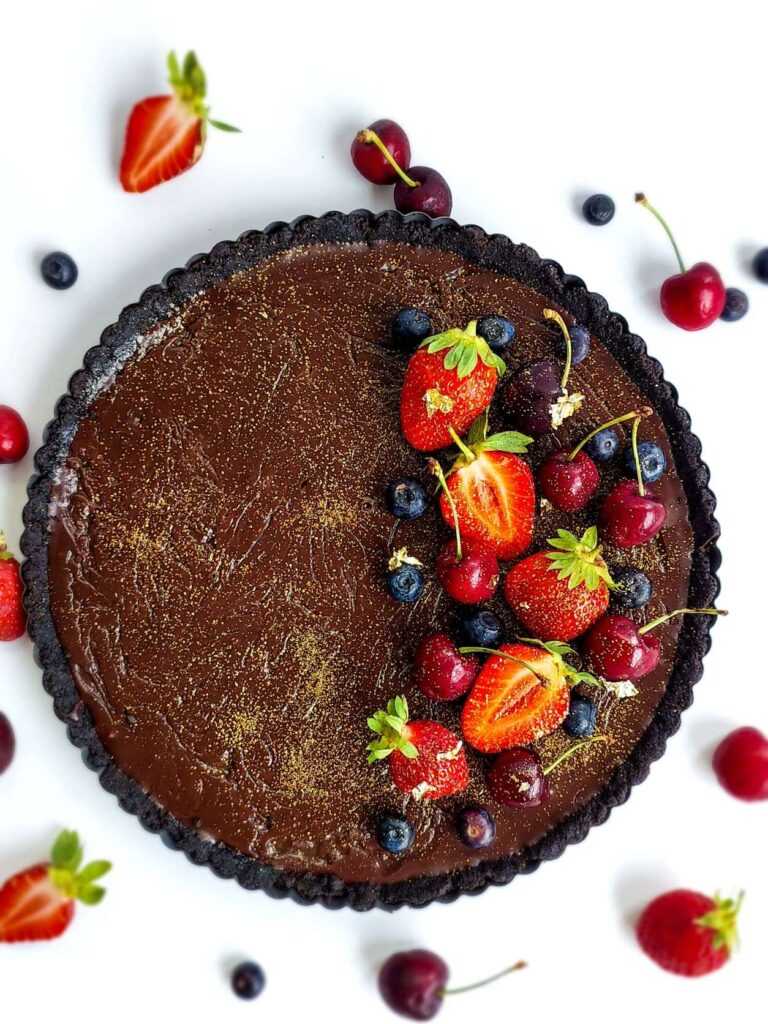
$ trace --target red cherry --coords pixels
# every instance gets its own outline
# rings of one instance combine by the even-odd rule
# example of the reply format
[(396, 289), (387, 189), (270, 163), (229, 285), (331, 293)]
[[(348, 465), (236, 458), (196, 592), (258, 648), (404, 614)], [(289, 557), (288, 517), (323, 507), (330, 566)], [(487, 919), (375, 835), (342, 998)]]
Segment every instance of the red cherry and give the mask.
[(6, 715), (0, 710), (0, 776), (4, 773), (10, 765), (13, 759), (15, 750), (15, 739), (12, 727)]
[(27, 452), (29, 447), (29, 436), (27, 428), (20, 415), (11, 407), (4, 405), (0, 405), (0, 464), (15, 463), (21, 460)]
[(521, 806), (534, 807), (539, 805), (547, 798), (549, 790), (548, 783), (539, 757), (535, 752), (523, 747), (515, 747), (500, 754), (494, 761), (487, 774), (487, 782), (493, 798), (499, 803), (505, 806)]
[(461, 655), (451, 638), (444, 634), (434, 634), (425, 638), (419, 645), (415, 658), (415, 681), (420, 690), (431, 700), (451, 701), (463, 696), (471, 687), (480, 669), (480, 661), (472, 655)]
[(635, 680), (655, 670), (660, 658), (660, 640), (652, 634), (640, 636), (636, 623), (623, 615), (606, 615), (595, 624), (584, 639), (584, 649), (596, 673), (608, 681)]
[(635, 198), (637, 202), (646, 207), (660, 222), (672, 243), (680, 268), (681, 273), (665, 279), (660, 292), (660, 302), (663, 313), (676, 326), (689, 331), (699, 330), (708, 327), (718, 319), (724, 308), (726, 299), (726, 290), (718, 271), (710, 263), (700, 262), (686, 270), (674, 238), (665, 220), (649, 202), (643, 193), (638, 193)]
[(662, 501), (651, 493), (645, 485), (641, 491), (637, 481), (625, 480), (617, 484), (604, 500), (600, 513), (601, 534), (603, 539), (620, 548), (626, 548), (647, 543), (660, 531), (666, 521), (667, 511)]
[(436, 573), (439, 581), (449, 596), (459, 603), (468, 604), (476, 604), (491, 598), (495, 592), (499, 581), (499, 565), (495, 554), (483, 544), (470, 540), (463, 542), (457, 556), (457, 541), (453, 539), (444, 546), (436, 561)]
[[(356, 168), (363, 177), (375, 184), (390, 185), (399, 179), (397, 166), (402, 167), (409, 165), (411, 155), (409, 141), (403, 129), (395, 122), (389, 119), (381, 119), (374, 122), (367, 128), (357, 133), (351, 145), (351, 157)], [(389, 153), (390, 159), (384, 153)]]
[(742, 727), (732, 732), (721, 741), (714, 754), (713, 766), (720, 784), (733, 796), (746, 801), (768, 800), (768, 738), (756, 728)]
[(551, 454), (541, 465), (538, 472), (538, 480), (542, 494), (559, 510), (569, 512), (578, 511), (585, 507), (599, 486), (600, 476), (595, 463), (584, 451), (580, 451), (574, 456), (562, 450)]
[(403, 178), (397, 181), (394, 191), (394, 201), (396, 209), (402, 213), (421, 212), (435, 218), (449, 216), (452, 209), (452, 192), (444, 177), (432, 168), (421, 166), (409, 167), (406, 174), (411, 183)]

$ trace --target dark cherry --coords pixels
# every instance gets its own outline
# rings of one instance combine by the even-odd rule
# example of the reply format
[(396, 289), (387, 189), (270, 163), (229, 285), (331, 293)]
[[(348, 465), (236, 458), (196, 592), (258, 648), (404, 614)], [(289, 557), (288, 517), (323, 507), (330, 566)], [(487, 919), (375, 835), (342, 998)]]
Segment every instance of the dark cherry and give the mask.
[(408, 178), (417, 183), (415, 188), (400, 178), (396, 182), (394, 192), (394, 201), (396, 209), (402, 213), (421, 212), (435, 218), (449, 216), (452, 209), (452, 192), (444, 177), (431, 167), (415, 166), (407, 169), (406, 174)]
[(541, 492), (555, 508), (567, 512), (575, 512), (584, 508), (597, 490), (601, 479), (598, 470), (592, 459), (582, 450), (574, 456), (565, 451), (554, 452), (544, 460), (538, 471), (538, 480)]
[(389, 957), (380, 968), (378, 980), (379, 990), (385, 1003), (396, 1013), (413, 1020), (423, 1021), (432, 1019), (442, 1006), (449, 974), (448, 966), (443, 959), (428, 950), (416, 949), (395, 954)]
[(15, 751), (15, 736), (10, 722), (5, 714), (0, 711), (0, 775), (2, 775), (9, 767), (13, 759)]
[(399, 179), (398, 172), (369, 133), (375, 133), (381, 144), (400, 167), (406, 167), (410, 162), (411, 154), (409, 141), (405, 132), (397, 123), (389, 119), (381, 119), (374, 122), (366, 128), (356, 134), (351, 146), (351, 155), (355, 168), (368, 180), (377, 185), (391, 185)]
[(625, 616), (611, 614), (605, 616), (594, 625), (583, 641), (583, 647), (595, 671), (605, 679), (611, 681), (636, 680), (652, 672), (658, 664), (660, 656), (660, 641), (653, 633), (640, 635), (637, 624)]
[(457, 699), (467, 693), (474, 682), (480, 668), (480, 661), (474, 656), (460, 654), (453, 640), (447, 635), (438, 633), (427, 637), (420, 643), (415, 656), (415, 682), (419, 689), (431, 700), (449, 701)]
[(19, 413), (9, 406), (0, 405), (0, 463), (14, 463), (20, 461), (27, 453), (29, 446), (29, 436), (27, 428)]
[(540, 360), (523, 367), (504, 387), (501, 397), (502, 403), (507, 416), (511, 422), (523, 432), (538, 435), (546, 433), (551, 430), (551, 407), (560, 395), (562, 371), (555, 362), (548, 360)]
[(734, 797), (747, 801), (757, 801), (768, 800), (768, 738), (755, 727), (743, 727), (733, 731), (723, 739), (716, 749), (713, 759), (713, 767), (720, 784)]
[(644, 544), (651, 540), (663, 527), (668, 513), (662, 501), (646, 489), (642, 495), (637, 481), (625, 480), (616, 485), (603, 502), (600, 513), (601, 536), (618, 548), (627, 548)]
[(490, 791), (496, 801), (506, 806), (521, 806), (534, 807), (540, 805), (548, 796), (548, 784), (540, 758), (535, 752), (523, 747), (514, 747), (496, 757), (487, 774), (487, 780)]
[(448, 595), (456, 601), (463, 604), (477, 604), (490, 599), (496, 591), (499, 580), (499, 566), (495, 553), (481, 543), (469, 540), (463, 541), (460, 557), (457, 557), (456, 540), (452, 539), (443, 547), (436, 561), (436, 573), (439, 581)]
[(495, 819), (487, 809), (480, 807), (465, 807), (458, 813), (456, 821), (457, 830), (460, 838), (465, 845), (472, 849), (483, 849), (489, 847), (495, 841), (496, 831)]

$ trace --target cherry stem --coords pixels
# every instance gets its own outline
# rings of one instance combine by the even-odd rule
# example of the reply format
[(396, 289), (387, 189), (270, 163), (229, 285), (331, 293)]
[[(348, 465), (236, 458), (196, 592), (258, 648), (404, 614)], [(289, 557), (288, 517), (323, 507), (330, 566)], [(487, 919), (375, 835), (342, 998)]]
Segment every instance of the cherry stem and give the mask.
[(688, 614), (700, 614), (714, 616), (725, 616), (729, 614), (727, 610), (711, 608), (682, 608), (665, 614), (653, 620), (638, 630), (638, 635), (643, 635), (654, 629), (665, 622), (677, 616)]
[(457, 564), (461, 562), (462, 558), (462, 552), (461, 537), (458, 513), (454, 499), (448, 487), (444, 472), (439, 462), (435, 459), (428, 460), (431, 472), (437, 477), (439, 486), (443, 491), (451, 509), (454, 524), (456, 548), (456, 560)]
[(460, 994), (480, 988), (492, 983), (510, 974), (526, 968), (528, 964), (524, 961), (520, 961), (507, 968), (493, 975), (478, 982), (456, 988), (448, 989), (442, 989), (440, 994), (446, 996)]
[(533, 666), (524, 660), (500, 650), (479, 646), (467, 646), (458, 648), (459, 653), (465, 654), (478, 653), (501, 657), (507, 660), (514, 662), (523, 666), (540, 681), (544, 686), (550, 682)]
[(631, 438), (631, 443), (637, 478), (638, 486), (638, 492), (641, 497), (645, 496), (645, 488), (639, 456), (638, 445), (638, 435), (640, 420), (639, 417), (633, 420)]
[(650, 407), (643, 407), (642, 409), (633, 411), (614, 418), (602, 424), (596, 428), (580, 441), (578, 445), (574, 448), (568, 457), (568, 461), (573, 461), (580, 451), (598, 434), (603, 430), (630, 420), (646, 418), (652, 414)]
[(412, 188), (419, 187), (420, 183), (409, 177), (402, 169), (391, 153), (376, 132), (367, 128), (360, 131), (356, 137), (359, 142), (375, 145), (405, 184)]
[(672, 244), (680, 269), (681, 273), (685, 273), (686, 269), (679, 249), (674, 237), (666, 221), (655, 207), (651, 205), (644, 193), (637, 193), (635, 196), (635, 201), (649, 210), (661, 224)]
[(448, 430), (456, 446), (457, 446), (468, 463), (474, 461), (477, 457), (470, 447), (465, 444), (453, 427), (449, 424)]
[(561, 390), (565, 391), (572, 365), (572, 343), (568, 327), (562, 317), (557, 311), (548, 308), (543, 310), (543, 316), (547, 319), (555, 321), (560, 329), (564, 337), (566, 346), (566, 361), (564, 371), (561, 380)]
[(573, 755), (583, 748), (597, 742), (608, 742), (608, 737), (604, 735), (597, 735), (578, 742), (567, 748), (549, 765), (543, 769), (542, 773), (545, 777), (555, 770)]

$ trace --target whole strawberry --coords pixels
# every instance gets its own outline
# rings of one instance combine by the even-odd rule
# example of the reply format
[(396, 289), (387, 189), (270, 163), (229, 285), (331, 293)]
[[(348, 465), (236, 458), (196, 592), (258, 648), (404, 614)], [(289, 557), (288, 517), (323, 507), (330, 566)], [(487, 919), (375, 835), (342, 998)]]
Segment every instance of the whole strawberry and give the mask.
[(490, 405), (499, 379), (506, 370), (506, 364), (476, 332), (477, 322), (472, 320), (464, 330), (455, 328), (425, 339), (409, 361), (401, 394), (400, 407), (401, 429), (408, 443), (419, 451), (432, 451), (448, 446), (452, 441), (451, 427), (458, 434), (463, 433), (482, 411)]
[(75, 915), (76, 900), (88, 905), (95, 905), (102, 900), (106, 890), (94, 883), (112, 869), (108, 861), (95, 861), (82, 868), (83, 850), (76, 832), (63, 831), (53, 845), (50, 862), (38, 864), (9, 878), (0, 889), (0, 943), (50, 940), (58, 937), (68, 928)]
[(368, 721), (369, 727), (378, 737), (367, 746), (369, 764), (388, 758), (391, 780), (398, 789), (413, 796), (416, 800), (435, 799), (461, 792), (469, 783), (469, 769), (462, 741), (443, 725), (430, 720), (409, 721), (408, 705), (404, 695), (389, 701), (385, 711), (378, 711)]
[(26, 619), (22, 599), (22, 585), (20, 574), (19, 563), (7, 549), (4, 534), (0, 531), (0, 641), (9, 641), (19, 638), (26, 630)]
[(570, 640), (584, 632), (606, 612), (609, 602), (609, 588), (614, 585), (598, 543), (597, 528), (592, 526), (579, 538), (564, 529), (557, 530), (558, 536), (548, 542), (554, 550), (538, 552), (513, 566), (504, 582), (504, 596), (517, 617), (535, 637), (547, 640)]
[(680, 889), (671, 891), (658, 897), (647, 906), (637, 924), (636, 933), (641, 948), (654, 962), (667, 971), (690, 977), (702, 976), (719, 969), (728, 961), (738, 939), (737, 921), (743, 898), (743, 893), (735, 900), (709, 897), (691, 890)]

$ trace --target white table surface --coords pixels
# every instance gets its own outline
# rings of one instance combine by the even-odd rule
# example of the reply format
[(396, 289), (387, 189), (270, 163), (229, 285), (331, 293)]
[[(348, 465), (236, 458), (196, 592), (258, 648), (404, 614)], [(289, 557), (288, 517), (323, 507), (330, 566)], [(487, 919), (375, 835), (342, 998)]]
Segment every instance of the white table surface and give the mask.
[[(0, 783), (0, 876), (39, 858), (60, 825), (80, 828), (92, 855), (111, 856), (116, 864), (104, 906), (82, 912), (66, 937), (57, 943), (0, 950), (0, 1015), (4, 1021), (264, 1020), (393, 1021), (373, 989), (374, 966), (390, 951), (418, 944), (439, 950), (450, 962), (458, 984), (525, 956), (531, 970), (444, 1008), (442, 1020), (586, 1020), (627, 1024), (685, 1018), (710, 1024), (764, 991), (768, 890), (765, 868), (766, 806), (740, 805), (718, 789), (707, 763), (714, 743), (730, 727), (748, 722), (768, 727), (768, 687), (760, 644), (764, 636), (765, 396), (768, 289), (750, 277), (747, 258), (767, 241), (764, 30), (753, 2), (622, 5), (593, 3), (493, 4), (248, 4), (137, 0), (124, 4), (69, 2), (14, 5), (5, 12), (0, 51), (3, 118), (0, 170), (0, 399), (22, 410), (36, 445), (72, 370), (121, 308), (170, 268), (221, 239), (306, 212), (388, 206), (391, 192), (371, 187), (353, 171), (347, 153), (353, 130), (380, 116), (398, 118), (411, 135), (414, 159), (440, 168), (454, 189), (456, 218), (526, 241), (604, 294), (661, 359), (703, 441), (723, 524), (723, 603), (733, 614), (718, 626), (697, 700), (664, 759), (608, 824), (539, 872), (477, 898), (415, 912), (357, 914), (304, 908), (243, 891), (186, 862), (127, 817), (83, 765), (49, 706), (27, 639), (0, 646), (0, 705), (17, 727), (19, 755)], [(190, 173), (141, 197), (122, 194), (115, 175), (125, 115), (135, 99), (163, 89), (165, 51), (195, 46), (207, 71), (214, 113), (244, 128), (242, 136), (212, 134), (204, 160)], [(638, 953), (629, 924), (633, 912), (658, 891), (677, 885), (748, 892), (739, 957), (718, 975), (693, 983), (664, 974)], [(671, 219), (687, 260), (709, 259), (753, 300), (749, 319), (689, 336), (667, 324), (656, 309), (656, 286), (673, 267), (671, 250), (651, 217), (631, 201), (643, 188)], [(16, 546), (32, 457), (0, 470), (0, 521)], [(245, 955), (263, 963), (269, 988), (259, 1002), (241, 1005), (228, 991), (226, 967)], [(58, 294), (43, 285), (36, 269), (41, 254), (58, 247), (74, 255), (82, 272), (75, 289)], [(609, 228), (591, 229), (577, 213), (579, 197), (599, 189), (615, 196), (619, 211)]]

